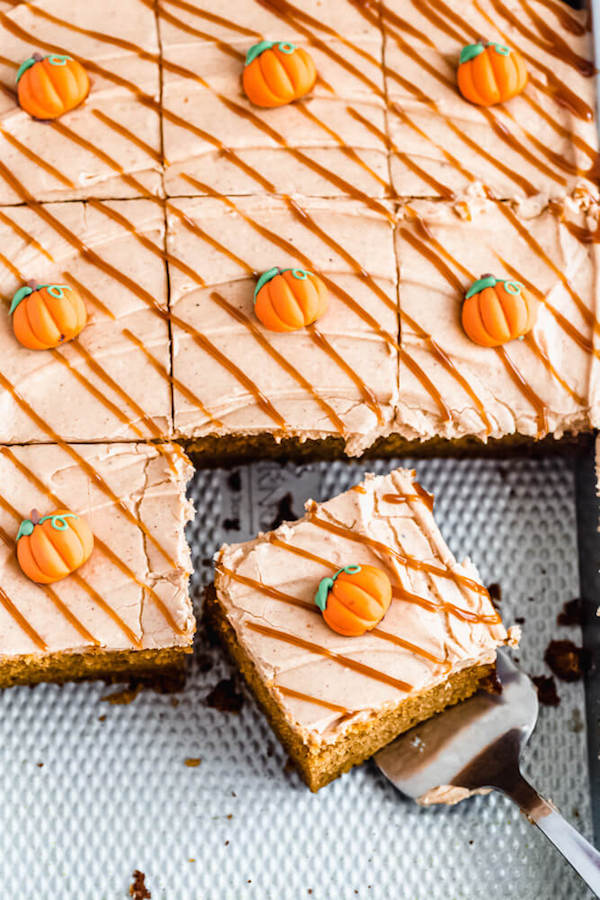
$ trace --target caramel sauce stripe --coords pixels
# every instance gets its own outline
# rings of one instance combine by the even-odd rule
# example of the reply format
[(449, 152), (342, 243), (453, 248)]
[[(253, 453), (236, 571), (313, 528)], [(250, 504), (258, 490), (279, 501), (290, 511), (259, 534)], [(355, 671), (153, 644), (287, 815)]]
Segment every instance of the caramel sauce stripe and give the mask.
[[(240, 583), (271, 598), (303, 609), (312, 614), (320, 615), (320, 611), (315, 604), (304, 601), (249, 577), (241, 575), (224, 566), (220, 565), (218, 568), (219, 572)], [(396, 635), (376, 627), (370, 630), (369, 634), (392, 643), (413, 654), (439, 667), (446, 673), (452, 667), (447, 660), (436, 656), (423, 648)]]

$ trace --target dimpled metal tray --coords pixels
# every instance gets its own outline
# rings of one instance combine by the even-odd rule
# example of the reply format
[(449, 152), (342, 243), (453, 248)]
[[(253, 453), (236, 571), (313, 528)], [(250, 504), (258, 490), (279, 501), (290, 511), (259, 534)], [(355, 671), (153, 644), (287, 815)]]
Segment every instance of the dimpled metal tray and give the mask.
[[(260, 711), (242, 685), (236, 686), (244, 701), (239, 712), (223, 712), (206, 702), (214, 686), (234, 673), (220, 648), (211, 645), (201, 626), (186, 689), (171, 696), (144, 690), (130, 704), (116, 705), (101, 700), (118, 689), (100, 683), (11, 689), (0, 693), (0, 793), (1, 803), (0, 898), (14, 900), (115, 900), (128, 897), (134, 868), (144, 871), (153, 900), (226, 900), (238, 898), (400, 898), (408, 900), (506, 900), (576, 900), (589, 896), (569, 867), (508, 801), (498, 794), (470, 799), (454, 808), (420, 809), (397, 793), (369, 762), (313, 795), (292, 770)], [(542, 657), (552, 636), (582, 641), (581, 628), (558, 626), (555, 618), (563, 603), (580, 594), (576, 513), (578, 488), (594, 533), (596, 518), (591, 460), (580, 477), (575, 460), (554, 458), (539, 460), (429, 460), (413, 463), (424, 486), (436, 495), (436, 517), (455, 555), (473, 557), (485, 583), (498, 582), (502, 588), (501, 610), (507, 624), (524, 618), (522, 646), (516, 655), (527, 673), (549, 674)], [(326, 499), (359, 481), (366, 471), (385, 472), (396, 465), (389, 461), (288, 466), (261, 463), (229, 471), (198, 471), (189, 490), (198, 511), (188, 533), (194, 556), (193, 590), (200, 609), (202, 587), (212, 580), (211, 556), (222, 542), (244, 540), (286, 518), (301, 516), (306, 498)], [(593, 835), (586, 741), (586, 700), (583, 682), (560, 683), (560, 706), (543, 708), (524, 763), (526, 772), (588, 838)], [(589, 695), (588, 712), (592, 708), (598, 697)], [(597, 551), (584, 552), (588, 564)]]

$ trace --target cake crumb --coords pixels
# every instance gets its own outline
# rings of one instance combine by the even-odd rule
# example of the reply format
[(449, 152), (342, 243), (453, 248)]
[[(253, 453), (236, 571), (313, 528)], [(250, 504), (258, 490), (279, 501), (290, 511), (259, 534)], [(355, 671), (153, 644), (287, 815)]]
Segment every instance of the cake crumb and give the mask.
[(581, 598), (575, 598), (564, 603), (561, 611), (557, 616), (557, 624), (562, 626), (581, 625), (582, 621), (582, 603)]
[(488, 585), (487, 588), (491, 600), (494, 605), (502, 601), (502, 589), (499, 583), (494, 582)]
[(142, 685), (140, 683), (134, 687), (129, 687), (101, 697), (101, 702), (107, 702), (113, 705), (128, 705), (134, 701), (142, 690)]
[(101, 722), (107, 721), (106, 720), (107, 716), (103, 714), (98, 717), (98, 721)]
[(139, 870), (135, 869), (133, 873), (133, 881), (129, 888), (129, 895), (135, 900), (151, 900), (152, 896), (145, 883), (145, 874)]
[(207, 705), (222, 712), (228, 712), (239, 713), (243, 705), (244, 699), (243, 695), (236, 690), (236, 685), (233, 678), (223, 679), (210, 691), (205, 700)]
[(201, 763), (201, 758), (195, 758), (189, 757), (185, 759), (184, 764), (188, 767), (193, 768), (198, 767)]
[(38, 768), (42, 768), (44, 765), (44, 763), (43, 762), (39, 762), (36, 764)]
[(549, 643), (544, 656), (544, 660), (556, 676), (560, 679), (569, 682), (576, 681), (581, 678), (583, 673), (582, 666), (582, 648), (578, 647), (570, 640), (554, 640)]
[(560, 698), (557, 693), (556, 684), (553, 676), (540, 675), (531, 678), (537, 690), (539, 702), (543, 705), (548, 706), (558, 706), (560, 702)]

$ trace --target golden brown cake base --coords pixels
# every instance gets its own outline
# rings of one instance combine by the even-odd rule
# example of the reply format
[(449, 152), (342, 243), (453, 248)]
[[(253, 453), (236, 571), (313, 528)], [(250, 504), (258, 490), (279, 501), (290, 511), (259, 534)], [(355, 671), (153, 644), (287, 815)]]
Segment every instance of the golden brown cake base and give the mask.
[(211, 626), (215, 629), (265, 713), (274, 731), (292, 759), (309, 788), (315, 792), (354, 766), (363, 762), (400, 734), (444, 709), (469, 697), (481, 688), (490, 689), (494, 682), (495, 664), (477, 665), (461, 670), (450, 676), (445, 682), (405, 700), (397, 706), (350, 726), (338, 740), (331, 744), (311, 745), (293, 730), (245, 650), (238, 641), (234, 630), (227, 620), (213, 586), (207, 589), (205, 597), (205, 613)]
[(95, 648), (80, 652), (63, 652), (44, 655), (23, 655), (13, 658), (0, 658), (0, 688), (18, 685), (30, 685), (42, 682), (62, 683), (66, 682), (99, 679), (115, 682), (133, 679), (152, 682), (160, 682), (162, 678), (171, 680), (183, 674), (186, 656), (192, 652), (192, 648), (173, 647), (158, 649), (109, 651)]
[[(302, 441), (298, 437), (284, 438), (279, 443), (271, 433), (263, 433), (255, 435), (232, 434), (223, 436), (211, 435), (181, 442), (194, 464), (204, 467), (224, 467), (267, 459), (303, 463), (315, 461), (328, 461), (346, 458), (343, 439), (335, 437)], [(499, 439), (494, 438), (485, 443), (475, 436), (452, 440), (437, 437), (427, 441), (409, 440), (397, 434), (378, 439), (359, 459), (417, 456), (421, 457), (438, 456), (495, 456), (501, 458), (517, 455), (534, 456), (550, 454), (572, 454), (574, 450), (590, 447), (593, 437), (591, 431), (574, 435), (568, 434), (557, 440), (551, 434), (540, 440), (519, 434), (511, 434)]]

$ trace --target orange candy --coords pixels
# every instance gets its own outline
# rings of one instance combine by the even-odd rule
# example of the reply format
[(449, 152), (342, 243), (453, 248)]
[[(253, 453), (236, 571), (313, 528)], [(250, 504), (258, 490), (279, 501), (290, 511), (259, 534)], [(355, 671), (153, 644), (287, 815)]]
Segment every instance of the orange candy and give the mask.
[(486, 41), (480, 41), (475, 44), (465, 46), (461, 52), (457, 76), (459, 90), (464, 98), (477, 105), (486, 106), (505, 102), (519, 94), (523, 91), (527, 82), (527, 70), (523, 59), (518, 51), (497, 43)]
[(256, 286), (254, 294), (256, 316), (267, 329), (278, 332), (294, 331), (309, 325), (324, 314), (328, 305), (328, 291), (322, 280), (316, 275), (306, 270), (297, 268), (281, 270), (275, 267), (262, 274)]
[(66, 510), (60, 509), (41, 518), (36, 510), (32, 510), (30, 517), (22, 522), (17, 535), (17, 558), (23, 573), (34, 582), (42, 584), (50, 584), (63, 579), (85, 563), (92, 553), (94, 541), (92, 533), (85, 519)]
[(462, 309), (462, 324), (467, 335), (474, 343), (487, 347), (496, 347), (527, 334), (533, 327), (537, 318), (538, 302), (519, 282), (508, 280), (500, 280), (491, 275), (484, 275), (474, 283), (466, 294)]
[(244, 90), (249, 100), (257, 106), (270, 108), (285, 105), (304, 96), (313, 89), (316, 79), (316, 68), (309, 52), (290, 43), (263, 41), (250, 48), (247, 54), (242, 78)]
[(42, 120), (53, 120), (73, 109), (83, 102), (89, 93), (90, 85), (88, 75), (79, 62), (68, 56), (55, 54), (44, 57), (36, 53), (22, 64), (17, 73), (17, 92), (20, 106), (34, 118)]
[(359, 636), (376, 627), (388, 610), (392, 596), (390, 580), (384, 570), (368, 565), (349, 565), (341, 569), (331, 578), (322, 578), (315, 596), (315, 603), (322, 611), (324, 620), (331, 629), (344, 636)]
[(9, 312), (12, 316), (14, 334), (21, 344), (29, 349), (41, 350), (53, 348), (77, 336), (85, 326), (87, 321), (87, 314), (85, 306), (77, 291), (67, 285), (37, 285), (33, 281), (28, 286), (21, 288), (14, 295)]

